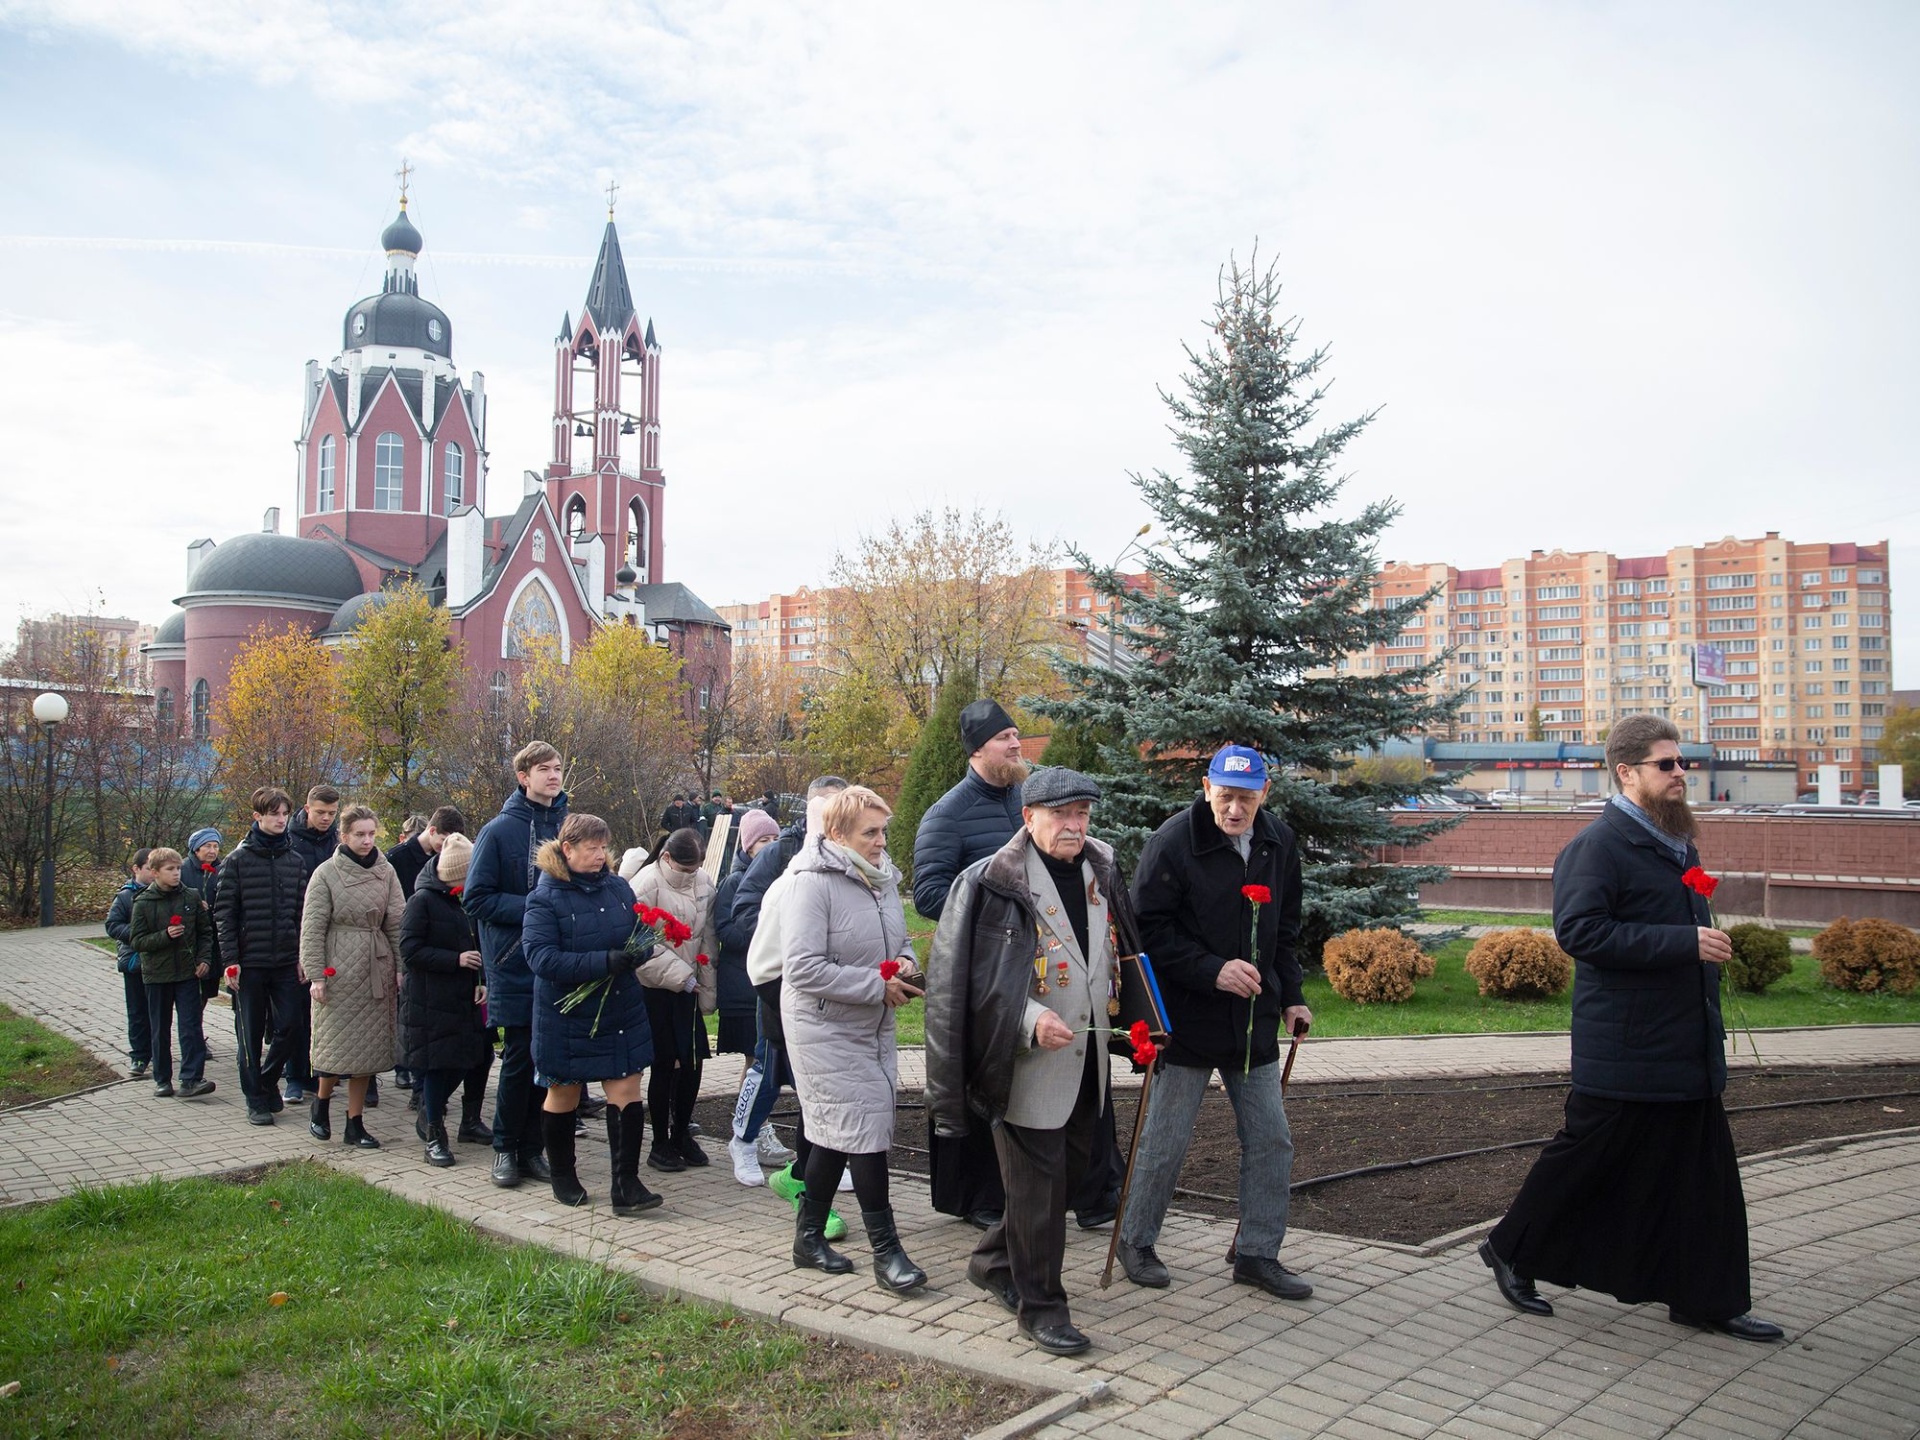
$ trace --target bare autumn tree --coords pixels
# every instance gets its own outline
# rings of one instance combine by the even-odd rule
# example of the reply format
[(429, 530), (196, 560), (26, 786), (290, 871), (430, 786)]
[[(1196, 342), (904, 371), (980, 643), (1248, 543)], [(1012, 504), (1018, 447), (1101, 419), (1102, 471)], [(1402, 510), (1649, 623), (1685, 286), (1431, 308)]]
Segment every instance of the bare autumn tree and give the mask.
[(1004, 518), (950, 507), (938, 512), (928, 509), (862, 537), (852, 553), (836, 555), (832, 573), (834, 589), (828, 601), (829, 647), (841, 672), (864, 671), (886, 688), (918, 723), (925, 723), (937, 692), (960, 673), (970, 674), (981, 693), (1012, 698), (1047, 682), (1048, 656), (1059, 636), (1049, 620), (1051, 553), (1039, 545), (1019, 542)]
[[(45, 807), (47, 802), (46, 754), (49, 737), (30, 712), (36, 686), (10, 687), (0, 694), (0, 907), (18, 920), (30, 919), (39, 909), (39, 879), (44, 850)], [(75, 814), (75, 788), (63, 725), (56, 730), (53, 800), (55, 856), (59, 856), (70, 838)]]

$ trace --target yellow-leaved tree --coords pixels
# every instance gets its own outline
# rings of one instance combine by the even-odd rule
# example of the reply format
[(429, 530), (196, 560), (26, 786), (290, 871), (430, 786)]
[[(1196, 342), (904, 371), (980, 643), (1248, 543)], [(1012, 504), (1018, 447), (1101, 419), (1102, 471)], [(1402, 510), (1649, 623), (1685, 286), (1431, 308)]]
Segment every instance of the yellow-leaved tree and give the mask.
[(249, 791), (270, 784), (285, 789), (297, 804), (311, 784), (341, 780), (349, 751), (347, 722), (341, 706), (339, 684), (332, 657), (310, 634), (296, 627), (263, 625), (251, 633), (234, 658), (225, 692), (214, 707), (213, 743), (223, 787), (232, 803), (244, 813)]
[(437, 792), (442, 748), (450, 727), (464, 666), (461, 650), (453, 638), (449, 614), (414, 583), (383, 593), (378, 603), (367, 605), (341, 654), (338, 668), (342, 704), (349, 726), (355, 760), (395, 826)]

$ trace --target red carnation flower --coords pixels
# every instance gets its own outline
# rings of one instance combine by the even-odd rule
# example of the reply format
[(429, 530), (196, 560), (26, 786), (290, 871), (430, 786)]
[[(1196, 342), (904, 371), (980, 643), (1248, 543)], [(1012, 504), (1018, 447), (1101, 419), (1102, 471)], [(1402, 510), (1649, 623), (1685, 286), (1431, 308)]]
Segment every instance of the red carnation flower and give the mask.
[(635, 914), (639, 916), (644, 920), (647, 907), (642, 903), (636, 901), (632, 908)]
[(464, 893), (464, 885), (457, 884), (449, 887), (449, 894), (457, 898)]
[(200, 866), (203, 873), (210, 874), (214, 873), (217, 869), (216, 865), (212, 863), (202, 862)]
[(1136, 1047), (1149, 1042), (1151, 1033), (1149, 1026), (1145, 1020), (1137, 1020), (1129, 1027), (1128, 1034), (1129, 1041)]
[(1710, 901), (1719, 883), (1718, 877), (1712, 876), (1698, 866), (1694, 866), (1684, 872), (1682, 878), (1683, 883), (1686, 887)]
[(226, 966), (225, 975), (230, 980), (237, 980), (239, 973), (239, 967), (235, 965)]
[(1268, 886), (1254, 884), (1243, 886), (1241, 894), (1255, 905), (1271, 903), (1271, 892)]
[(1142, 1067), (1150, 1067), (1156, 1060), (1159, 1052), (1155, 1043), (1150, 1039), (1135, 1041), (1133, 1057), (1134, 1063)]
[(323, 978), (333, 978), (336, 974), (335, 968), (331, 966), (326, 966), (323, 971)]
[(169, 925), (179, 925), (183, 923), (180, 915), (176, 914), (169, 917)]
[(902, 967), (901, 962), (897, 959), (888, 959), (881, 962), (879, 966), (879, 972), (883, 981), (892, 980), (900, 974)]
[(698, 965), (707, 967), (710, 963), (709, 956), (703, 953), (697, 955), (696, 960)]

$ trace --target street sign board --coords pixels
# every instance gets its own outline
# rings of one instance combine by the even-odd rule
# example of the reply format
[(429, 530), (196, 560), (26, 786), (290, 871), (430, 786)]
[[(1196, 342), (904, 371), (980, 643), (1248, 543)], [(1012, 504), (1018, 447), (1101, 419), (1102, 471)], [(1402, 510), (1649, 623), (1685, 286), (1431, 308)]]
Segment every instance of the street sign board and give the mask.
[(1718, 645), (1700, 643), (1693, 648), (1693, 682), (1698, 687), (1722, 687), (1728, 684), (1725, 649)]

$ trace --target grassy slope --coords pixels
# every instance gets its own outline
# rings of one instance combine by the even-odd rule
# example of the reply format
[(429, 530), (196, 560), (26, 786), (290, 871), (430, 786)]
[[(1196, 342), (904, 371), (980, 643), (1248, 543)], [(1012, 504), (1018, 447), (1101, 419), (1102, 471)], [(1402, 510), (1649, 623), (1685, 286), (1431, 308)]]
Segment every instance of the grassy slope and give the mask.
[[(316, 1166), (293, 1165), (250, 1187), (200, 1179), (79, 1193), (59, 1202), (0, 1214), (0, 1291), (0, 1376), (22, 1381), (21, 1394), (0, 1402), (0, 1434), (168, 1437), (530, 1435), (620, 1437), (669, 1434), (778, 1436), (972, 1429), (1007, 1414), (1024, 1397), (926, 1366), (887, 1364), (707, 1307), (648, 1298), (628, 1278), (533, 1248), (500, 1246), (453, 1219)], [(611, 1220), (629, 1234), (644, 1226)]]
[(115, 1073), (77, 1044), (0, 1005), (0, 1109), (50, 1098), (115, 1079)]

